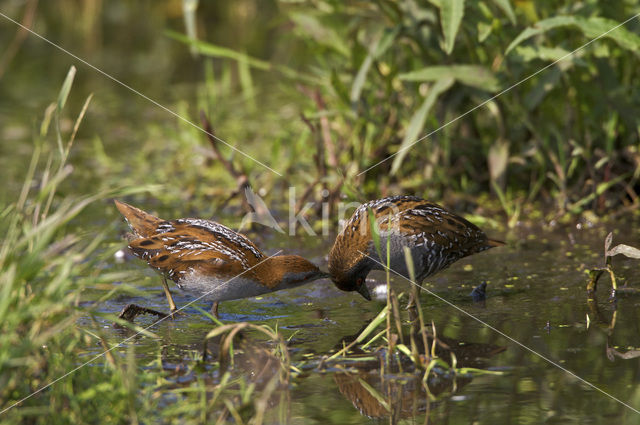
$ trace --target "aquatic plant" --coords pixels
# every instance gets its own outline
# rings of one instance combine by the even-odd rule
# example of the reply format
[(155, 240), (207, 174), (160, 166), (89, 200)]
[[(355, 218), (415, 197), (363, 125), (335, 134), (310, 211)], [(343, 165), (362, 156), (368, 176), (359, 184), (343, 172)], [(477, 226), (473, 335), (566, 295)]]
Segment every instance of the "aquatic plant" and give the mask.
[(587, 285), (587, 291), (590, 297), (597, 291), (597, 283), (604, 272), (608, 273), (610, 277), (612, 286), (611, 293), (611, 300), (615, 299), (617, 292), (621, 290), (625, 292), (638, 292), (638, 288), (627, 288), (626, 283), (623, 288), (618, 288), (617, 279), (612, 264), (612, 258), (617, 255), (621, 255), (635, 259), (640, 259), (640, 249), (625, 244), (621, 244), (611, 247), (614, 232), (610, 232), (605, 239), (604, 246), (604, 267), (599, 267), (588, 270), (589, 277), (589, 281)]

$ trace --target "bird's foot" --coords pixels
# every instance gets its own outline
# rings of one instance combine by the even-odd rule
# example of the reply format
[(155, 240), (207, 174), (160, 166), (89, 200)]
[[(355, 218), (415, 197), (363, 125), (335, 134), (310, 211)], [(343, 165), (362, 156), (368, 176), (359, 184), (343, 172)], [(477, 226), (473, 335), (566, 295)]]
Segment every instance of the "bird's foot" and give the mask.
[(187, 313), (183, 312), (179, 309), (175, 308), (170, 310), (169, 317), (173, 320), (180, 316), (187, 316)]

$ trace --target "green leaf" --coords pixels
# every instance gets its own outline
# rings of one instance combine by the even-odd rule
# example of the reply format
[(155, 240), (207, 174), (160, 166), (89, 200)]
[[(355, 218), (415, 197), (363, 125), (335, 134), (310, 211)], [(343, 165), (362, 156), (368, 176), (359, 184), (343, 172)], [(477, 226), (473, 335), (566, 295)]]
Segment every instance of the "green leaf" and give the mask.
[(478, 37), (478, 41), (481, 43), (485, 41), (487, 37), (491, 34), (493, 28), (491, 24), (486, 23), (482, 22), (478, 22), (477, 27)]
[(380, 404), (380, 406), (384, 408), (387, 412), (392, 412), (389, 404), (385, 397), (381, 394), (367, 382), (363, 378), (358, 378), (358, 381), (363, 388)]
[(493, 0), (493, 1), (496, 5), (498, 7), (503, 11), (508, 18), (512, 24), (516, 25), (516, 20), (514, 12), (512, 8), (509, 0)]
[(335, 69), (332, 69), (331, 74), (331, 78), (330, 82), (333, 89), (337, 95), (345, 104), (349, 104), (349, 94), (346, 86), (342, 82), (338, 74)]
[[(574, 27), (580, 30), (587, 38), (592, 39), (599, 37), (619, 24), (617, 21), (599, 17), (586, 18), (571, 16), (558, 16), (546, 19), (538, 22), (533, 26), (527, 28), (518, 35), (511, 43), (506, 50), (505, 55), (524, 41), (534, 36), (544, 33), (549, 30), (561, 27)], [(640, 47), (640, 36), (637, 35), (623, 27), (619, 27), (603, 36), (616, 42), (619, 46), (632, 51), (637, 51)]]
[(255, 94), (254, 85), (249, 64), (244, 59), (239, 61), (238, 62), (238, 73), (244, 100), (250, 108), (256, 108), (255, 99)]
[[(182, 0), (183, 12), (183, 16), (185, 27), (186, 32), (188, 37), (192, 39), (197, 39), (197, 23), (196, 25), (197, 15), (196, 15), (198, 4), (198, 0)], [(197, 48), (193, 45), (190, 46), (190, 51), (192, 55), (197, 54)]]
[(417, 82), (436, 81), (447, 78), (452, 78), (461, 83), (467, 85), (491, 92), (495, 92), (499, 90), (499, 84), (498, 80), (490, 70), (484, 67), (475, 65), (452, 65), (448, 66), (431, 66), (399, 75), (400, 80)]
[(179, 33), (173, 31), (167, 30), (166, 33), (169, 37), (184, 43), (196, 46), (200, 53), (210, 57), (231, 59), (237, 61), (245, 61), (252, 67), (263, 70), (270, 70), (272, 66), (269, 62), (254, 58), (243, 53), (224, 47), (219, 46), (206, 42), (189, 38)]
[(436, 82), (430, 89), (425, 99), (420, 107), (414, 114), (411, 119), (407, 130), (398, 152), (393, 161), (391, 171), (391, 175), (395, 174), (401, 165), (411, 146), (416, 143), (423, 128), (428, 114), (432, 108), (438, 96), (442, 93), (447, 90), (453, 85), (454, 79), (450, 77), (444, 77)]
[(315, 77), (303, 74), (293, 69), (283, 65), (274, 64), (225, 47), (218, 46), (204, 41), (192, 39), (178, 32), (168, 30), (164, 32), (168, 37), (192, 46), (195, 46), (200, 54), (211, 57), (229, 59), (239, 62), (243, 62), (250, 67), (266, 71), (271, 71), (275, 70), (290, 78), (298, 79), (313, 84), (318, 84), (319, 80)]
[(374, 60), (384, 54), (392, 44), (396, 37), (399, 31), (398, 29), (393, 29), (393, 30), (385, 32), (381, 37), (371, 48), (368, 55), (367, 55), (359, 69), (352, 86), (349, 98), (352, 104), (356, 102), (360, 97), (360, 95), (366, 81), (366, 76)]
[(315, 42), (328, 47), (334, 50), (346, 58), (350, 57), (350, 51), (346, 41), (349, 37), (343, 37), (339, 34), (325, 22), (321, 22), (317, 17), (311, 14), (293, 12), (288, 15), (296, 25), (297, 29), (312, 38)]
[(385, 30), (385, 31), (374, 50), (374, 58), (377, 59), (387, 51), (392, 45), (400, 31), (400, 27), (395, 27), (397, 28), (389, 29)]
[[(516, 48), (516, 54), (521, 57), (523, 61), (527, 62), (535, 60), (541, 60), (555, 62), (570, 54), (570, 51), (557, 46), (552, 47), (540, 46), (520, 46)], [(574, 56), (567, 59), (572, 60), (577, 63), (584, 64), (584, 61)]]
[(349, 98), (350, 102), (353, 104), (358, 101), (363, 87), (366, 80), (366, 76), (368, 72), (373, 61), (373, 56), (370, 52), (365, 58), (353, 82)]
[(520, 33), (510, 44), (505, 51), (505, 55), (525, 40), (534, 36), (545, 32), (550, 29), (562, 26), (575, 25), (575, 17), (569, 16), (558, 16), (550, 18), (538, 22), (533, 26), (527, 28)]
[[(578, 26), (585, 36), (593, 39), (609, 31), (620, 24), (620, 22), (602, 17), (594, 17), (590, 18), (578, 18), (577, 23)], [(628, 30), (623, 25), (603, 36), (614, 41), (622, 48), (635, 52), (640, 48), (640, 36)]]
[(76, 68), (73, 66), (71, 66), (59, 93), (57, 101), (57, 107), (58, 111), (62, 110), (65, 105), (73, 83), (76, 72)]
[(371, 322), (367, 326), (357, 338), (356, 340), (359, 344), (366, 339), (374, 330), (384, 322), (389, 311), (389, 307), (385, 306)]
[(455, 42), (456, 36), (460, 27), (464, 12), (464, 0), (446, 0), (441, 3), (440, 9), (440, 13), (442, 28), (445, 44), (445, 50), (448, 55), (452, 52)]
[(530, 111), (537, 107), (547, 94), (556, 87), (562, 76), (562, 69), (558, 66), (554, 66), (549, 70), (542, 74), (536, 85), (528, 92), (523, 101), (524, 106)]
[(569, 211), (574, 214), (578, 214), (583, 210), (583, 206), (591, 202), (597, 197), (601, 195), (614, 186), (629, 177), (630, 173), (626, 173), (617, 177), (606, 182), (603, 182), (597, 185), (595, 192), (590, 194), (568, 206)]
[(413, 359), (413, 357), (410, 349), (404, 344), (397, 344), (396, 347), (396, 349), (404, 354), (408, 357)]

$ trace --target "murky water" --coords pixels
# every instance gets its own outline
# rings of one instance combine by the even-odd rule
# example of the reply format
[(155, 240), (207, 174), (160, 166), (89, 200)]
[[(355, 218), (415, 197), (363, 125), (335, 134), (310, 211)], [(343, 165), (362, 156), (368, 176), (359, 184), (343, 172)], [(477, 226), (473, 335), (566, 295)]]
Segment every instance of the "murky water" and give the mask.
[[(638, 423), (640, 402), (640, 358), (633, 356), (640, 347), (640, 296), (619, 296), (616, 303), (609, 302), (609, 278), (602, 277), (595, 302), (587, 302), (585, 269), (601, 265), (603, 240), (608, 230), (607, 225), (588, 230), (558, 229), (514, 236), (507, 247), (496, 249), (462, 260), (427, 281), (425, 287), (444, 300), (423, 291), (421, 299), (426, 320), (434, 323), (438, 333), (456, 352), (459, 365), (503, 372), (499, 375), (475, 374), (455, 377), (440, 375), (429, 381), (430, 395), (425, 391), (419, 374), (386, 372), (382, 377), (376, 361), (348, 365), (349, 374), (332, 367), (311, 369), (291, 382), (286, 410), (288, 423), (379, 423), (380, 418), (436, 423), (607, 423)], [(293, 362), (317, 361), (357, 335), (384, 306), (383, 299), (367, 302), (356, 294), (340, 292), (324, 280), (303, 287), (258, 298), (221, 303), (220, 314), (224, 322), (248, 321), (278, 327), (289, 340)], [(161, 340), (141, 337), (135, 340), (138, 356), (156, 355), (158, 343), (163, 346), (163, 359), (168, 366), (192, 361), (194, 351), (201, 351), (203, 338), (214, 325), (194, 308), (187, 307), (188, 315), (159, 323), (151, 329)], [(149, 293), (145, 298), (122, 297), (111, 300), (102, 307), (106, 312), (118, 312), (125, 304), (134, 303), (162, 311), (168, 310), (159, 279), (135, 258), (116, 267), (149, 273), (139, 284)], [(615, 256), (613, 265), (625, 284), (638, 287), (637, 261)], [(487, 298), (484, 303), (474, 303), (468, 293), (481, 281), (488, 281)], [(617, 230), (613, 242), (634, 244), (635, 230), (624, 232)], [(104, 324), (112, 343), (131, 334)], [(302, 240), (273, 239), (267, 245), (310, 246)], [(299, 252), (323, 266), (321, 252)], [(385, 279), (383, 273), (372, 273), (368, 282), (371, 287)], [(282, 411), (274, 403), (271, 422), (280, 423)], [(174, 288), (179, 307), (191, 301)], [(137, 324), (151, 324), (156, 318), (144, 315), (136, 319)], [(396, 288), (408, 290), (408, 283), (396, 281)], [(386, 404), (372, 395), (371, 388), (386, 400)], [(195, 304), (206, 310), (210, 306)]]

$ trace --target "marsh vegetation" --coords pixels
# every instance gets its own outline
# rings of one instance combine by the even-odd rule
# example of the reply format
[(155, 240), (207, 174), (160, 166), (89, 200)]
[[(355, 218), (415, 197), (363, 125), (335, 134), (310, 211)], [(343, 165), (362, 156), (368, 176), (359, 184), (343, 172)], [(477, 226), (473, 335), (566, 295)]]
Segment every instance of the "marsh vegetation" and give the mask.
[[(429, 1), (193, 2), (9, 1), (2, 6), (0, 21), (0, 285), (0, 417), (1, 423), (359, 423), (370, 421), (441, 423), (636, 423), (640, 408), (639, 366), (640, 332), (638, 196), (640, 171), (639, 24), (635, 2)], [(270, 254), (282, 250), (304, 256), (326, 270), (326, 256), (343, 217), (340, 205), (393, 194), (412, 194), (444, 204), (508, 243), (505, 247), (459, 261), (448, 270), (427, 279), (417, 307), (406, 308), (413, 286), (389, 272), (371, 274), (372, 302), (337, 290), (328, 280), (255, 298), (225, 303), (217, 323), (204, 303), (195, 303), (174, 319), (148, 315), (117, 316), (129, 304), (167, 313), (159, 276), (124, 252), (126, 228), (111, 200), (123, 198), (162, 217), (209, 217), (237, 230), (249, 212), (264, 217), (254, 206), (262, 205), (281, 229), (255, 224), (242, 229)], [(12, 23), (8, 16), (113, 77), (109, 77)], [(175, 290), (176, 304), (185, 306), (192, 300)], [(246, 200), (247, 187), (262, 200), (260, 205)], [(486, 289), (486, 297), (469, 296), (478, 285)]]

